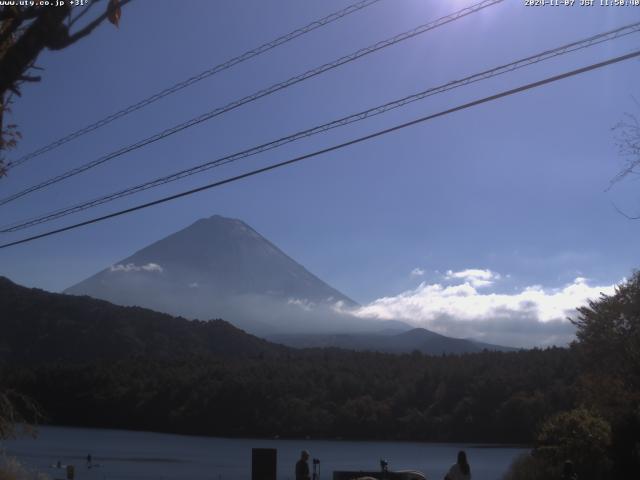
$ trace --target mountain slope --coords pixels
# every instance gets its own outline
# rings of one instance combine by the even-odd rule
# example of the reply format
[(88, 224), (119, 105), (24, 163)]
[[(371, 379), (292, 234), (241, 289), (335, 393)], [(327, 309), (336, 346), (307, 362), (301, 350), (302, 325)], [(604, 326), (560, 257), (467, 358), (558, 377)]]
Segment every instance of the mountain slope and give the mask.
[(0, 361), (24, 363), (53, 362), (83, 362), (99, 360), (115, 360), (137, 357), (173, 359), (201, 355), (229, 358), (278, 355), (287, 349), (245, 333), (222, 320), (194, 321), (178, 318), (137, 307), (124, 307), (91, 298), (51, 293), (37, 289), (31, 289), (17, 285), (4, 277), (0, 277), (0, 332)]
[[(91, 296), (122, 305), (137, 305), (172, 314), (195, 318), (224, 317), (234, 324), (254, 333), (274, 332), (274, 327), (288, 328), (292, 316), (301, 315), (308, 306), (329, 306), (339, 302), (347, 306), (356, 306), (355, 302), (315, 276), (242, 221), (215, 215), (209, 218), (199, 220), (190, 226), (150, 245), (68, 289), (64, 293)], [(255, 321), (259, 316), (263, 319), (262, 323)]]
[(460, 339), (444, 336), (422, 328), (416, 328), (400, 333), (375, 333), (361, 334), (357, 333), (325, 335), (320, 334), (294, 335), (274, 335), (266, 337), (271, 341), (296, 348), (334, 347), (359, 351), (374, 351), (388, 353), (409, 353), (415, 351), (430, 355), (476, 353), (486, 350), (495, 351), (517, 351), (514, 348), (488, 344), (466, 339)]

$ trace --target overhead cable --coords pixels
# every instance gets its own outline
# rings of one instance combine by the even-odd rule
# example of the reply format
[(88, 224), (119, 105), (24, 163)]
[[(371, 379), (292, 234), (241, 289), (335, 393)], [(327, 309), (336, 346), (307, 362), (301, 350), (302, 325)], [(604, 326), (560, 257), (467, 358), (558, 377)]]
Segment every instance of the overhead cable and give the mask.
[(622, 27), (532, 55), (525, 58), (456, 80), (356, 113), (269, 142), (186, 169), (131, 187), (27, 220), (23, 220), (0, 228), (0, 233), (10, 233), (51, 221), (134, 194), (153, 188), (261, 153), (268, 151), (304, 138), (366, 119), (409, 104), (425, 98), (507, 73), (579, 50), (634, 33), (640, 32), (640, 21)]
[(19, 240), (0, 245), (0, 249), (3, 249), (85, 226), (154, 206), (237, 181), (309, 159), (353, 145), (361, 143), (386, 134), (453, 113), (548, 84), (640, 56), (640, 49), (628, 54), (616, 57), (584, 67), (547, 78), (461, 105), (382, 130), (339, 144), (287, 160), (189, 190), (95, 218), (53, 230)]
[(267, 96), (301, 82), (380, 50), (457, 20), (503, 1), (505, 0), (486, 0), (463, 9), (385, 40), (369, 46), (293, 77), (283, 82), (278, 83), (252, 94), (179, 124), (87, 163), (1, 199), (0, 206), (4, 205), (29, 194), (72, 177), (132, 151), (136, 150), (235, 109), (241, 106)]
[(212, 67), (144, 99), (60, 138), (17, 159), (9, 162), (6, 166), (6, 170), (16, 167), (30, 160), (55, 149), (73, 140), (107, 125), (116, 120), (141, 109), (161, 99), (232, 67), (262, 54), (337, 20), (377, 3), (382, 0), (362, 0), (350, 5), (343, 9), (317, 20), (235, 57)]

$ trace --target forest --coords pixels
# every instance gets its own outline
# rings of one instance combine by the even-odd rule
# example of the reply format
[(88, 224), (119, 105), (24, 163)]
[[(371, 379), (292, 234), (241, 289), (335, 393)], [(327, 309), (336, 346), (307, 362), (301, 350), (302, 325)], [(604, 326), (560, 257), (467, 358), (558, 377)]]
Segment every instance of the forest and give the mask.
[(578, 372), (575, 360), (569, 351), (561, 349), (512, 353), (484, 353), (471, 355), (432, 357), (417, 354), (397, 356), (377, 353), (357, 353), (335, 350), (293, 352), (278, 358), (265, 359), (255, 358), (227, 360), (203, 356), (165, 360), (146, 358), (86, 364), (55, 363), (25, 367), (5, 366), (2, 376), (11, 386), (35, 399), (42, 405), (48, 420), (57, 424), (147, 430), (222, 436), (317, 437), (366, 439), (404, 439), (438, 441), (531, 442), (534, 426), (550, 413), (571, 408), (578, 394), (575, 384)]

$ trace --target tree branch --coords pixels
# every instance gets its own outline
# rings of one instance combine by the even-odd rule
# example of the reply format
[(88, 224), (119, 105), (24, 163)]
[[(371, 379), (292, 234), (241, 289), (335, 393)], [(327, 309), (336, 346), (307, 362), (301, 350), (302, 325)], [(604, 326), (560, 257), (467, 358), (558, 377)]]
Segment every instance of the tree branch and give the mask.
[(29, 7), (25, 9), (21, 9), (15, 6), (13, 7), (7, 7), (0, 11), (0, 21), (8, 20), (9, 19), (18, 18), (22, 21), (35, 18), (39, 16), (41, 12), (45, 7)]
[(2, 21), (2, 25), (0, 27), (0, 51), (5, 43), (12, 39), (13, 36), (22, 23), (22, 18), (17, 17), (15, 18), (8, 18)]
[(71, 7), (65, 5), (54, 8), (48, 8), (42, 11), (41, 15), (37, 17), (20, 37), (6, 51), (0, 63), (0, 94), (10, 90), (14, 90), (16, 82), (33, 63), (44, 47), (54, 38), (67, 33), (63, 23)]
[(113, 13), (115, 12), (117, 8), (121, 8), (133, 0), (122, 0), (118, 3), (109, 3), (108, 7), (104, 13), (97, 17), (83, 28), (69, 36), (67, 31), (67, 37), (54, 44), (46, 45), (52, 50), (57, 50), (65, 48), (88, 35)]
[(41, 80), (41, 76), (23, 75), (19, 78), (20, 81), (33, 82), (38, 82)]
[[(83, 28), (73, 34), (69, 34), (69, 26), (64, 25), (71, 10), (71, 6), (67, 3), (58, 7), (41, 7), (37, 9), (26, 10), (22, 13), (28, 16), (35, 15), (35, 19), (17, 39), (14, 43), (7, 48), (0, 61), (0, 94), (11, 91), (19, 95), (17, 84), (25, 74), (43, 49), (60, 50), (69, 46), (93, 32), (98, 26), (123, 6), (127, 4), (132, 0), (111, 0), (103, 13), (97, 17)], [(13, 17), (9, 16), (10, 10), (6, 9), (1, 12), (7, 18), (14, 18), (21, 12), (11, 11)], [(72, 23), (89, 10), (88, 6)]]

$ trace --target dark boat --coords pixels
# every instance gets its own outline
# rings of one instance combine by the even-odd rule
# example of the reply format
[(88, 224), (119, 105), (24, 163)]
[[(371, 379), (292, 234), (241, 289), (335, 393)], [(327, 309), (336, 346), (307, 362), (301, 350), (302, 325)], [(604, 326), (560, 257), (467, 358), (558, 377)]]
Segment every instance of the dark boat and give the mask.
[(415, 480), (426, 480), (426, 477), (424, 473), (417, 471), (410, 470), (392, 471), (388, 470), (388, 465), (386, 461), (382, 460), (380, 461), (381, 469), (378, 471), (333, 471), (333, 480)]
[(400, 471), (393, 471), (383, 472), (377, 471), (373, 472), (369, 471), (333, 471), (333, 480), (414, 480), (426, 480), (426, 476), (422, 472), (409, 470), (404, 470)]

